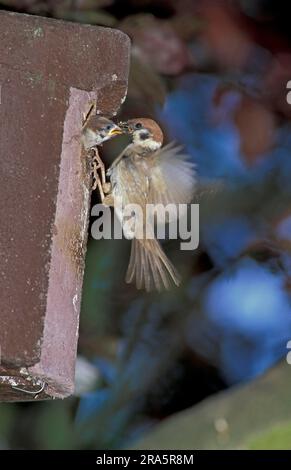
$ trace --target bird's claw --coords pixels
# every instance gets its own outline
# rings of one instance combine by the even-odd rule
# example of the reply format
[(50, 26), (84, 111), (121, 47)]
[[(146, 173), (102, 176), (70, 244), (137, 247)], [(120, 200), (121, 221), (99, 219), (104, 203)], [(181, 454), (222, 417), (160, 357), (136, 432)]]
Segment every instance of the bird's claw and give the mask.
[(104, 200), (105, 194), (109, 194), (111, 190), (111, 184), (106, 181), (105, 169), (104, 164), (99, 155), (97, 148), (92, 147), (90, 150), (90, 155), (92, 158), (92, 176), (93, 178), (92, 191), (99, 189), (100, 196), (102, 201)]

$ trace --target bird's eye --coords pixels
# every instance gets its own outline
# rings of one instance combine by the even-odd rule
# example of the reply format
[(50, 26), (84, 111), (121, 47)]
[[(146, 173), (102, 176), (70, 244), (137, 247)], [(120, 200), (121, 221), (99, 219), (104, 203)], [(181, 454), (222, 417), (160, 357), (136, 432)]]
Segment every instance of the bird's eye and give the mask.
[(142, 128), (142, 124), (139, 122), (135, 124), (135, 129), (141, 129)]
[(111, 129), (111, 125), (107, 125), (106, 128), (107, 131), (110, 131)]

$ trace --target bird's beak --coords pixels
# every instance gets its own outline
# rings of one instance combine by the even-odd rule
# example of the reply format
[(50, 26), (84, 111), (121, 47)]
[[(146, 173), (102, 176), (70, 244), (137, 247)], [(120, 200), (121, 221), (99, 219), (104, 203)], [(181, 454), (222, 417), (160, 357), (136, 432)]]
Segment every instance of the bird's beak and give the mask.
[(113, 136), (122, 134), (123, 132), (119, 126), (117, 126), (115, 127), (109, 131), (108, 135), (110, 136), (108, 137), (112, 137)]

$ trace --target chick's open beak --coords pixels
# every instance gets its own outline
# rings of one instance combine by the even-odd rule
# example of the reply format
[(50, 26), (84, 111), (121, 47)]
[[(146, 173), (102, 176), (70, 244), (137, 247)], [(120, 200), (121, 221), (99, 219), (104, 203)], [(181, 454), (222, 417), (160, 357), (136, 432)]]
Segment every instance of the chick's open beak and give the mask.
[(118, 135), (123, 133), (123, 132), (120, 127), (117, 126), (113, 128), (109, 131), (108, 135), (111, 137), (112, 136)]

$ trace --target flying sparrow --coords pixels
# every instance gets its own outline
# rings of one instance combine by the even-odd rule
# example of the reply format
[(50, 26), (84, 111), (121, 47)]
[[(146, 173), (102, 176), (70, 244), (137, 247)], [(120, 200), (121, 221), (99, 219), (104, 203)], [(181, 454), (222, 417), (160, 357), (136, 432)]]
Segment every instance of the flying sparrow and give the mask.
[[(154, 236), (154, 226), (149, 227), (145, 217), (147, 204), (185, 204), (191, 201), (194, 190), (195, 175), (194, 166), (181, 151), (181, 147), (171, 143), (162, 148), (163, 138), (162, 131), (156, 122), (150, 119), (142, 118), (133, 119), (119, 125), (123, 132), (131, 135), (132, 141), (116, 159), (106, 173), (110, 180), (110, 188), (107, 195), (102, 198), (103, 204), (115, 207), (115, 211), (122, 224), (124, 234), (127, 238), (132, 239), (131, 254), (126, 276), (126, 282), (135, 282), (138, 289), (144, 288), (148, 291), (155, 289), (160, 290), (169, 288), (171, 284), (170, 280), (178, 286), (180, 282), (179, 276), (173, 265), (164, 252), (159, 242)], [(124, 223), (122, 209), (129, 204), (138, 204), (144, 216), (141, 220), (134, 215), (130, 225)], [(150, 233), (151, 237), (144, 237), (145, 227)], [(117, 200), (121, 201), (121, 211), (120, 204), (116, 205)], [(102, 185), (107, 184), (103, 178)], [(134, 224), (134, 231), (131, 229)]]

